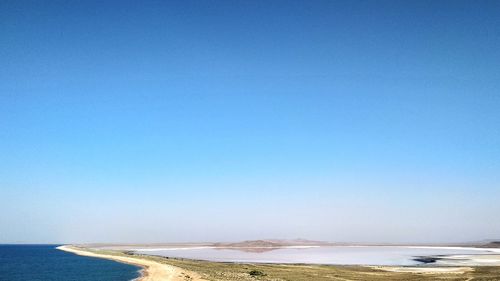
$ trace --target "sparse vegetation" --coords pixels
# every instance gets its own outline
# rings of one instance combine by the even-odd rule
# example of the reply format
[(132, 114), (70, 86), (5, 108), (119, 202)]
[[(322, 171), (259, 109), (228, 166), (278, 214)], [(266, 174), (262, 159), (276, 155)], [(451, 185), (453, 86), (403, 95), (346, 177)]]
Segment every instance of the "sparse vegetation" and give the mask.
[(249, 273), (249, 275), (254, 277), (259, 276), (263, 276), (267, 275), (263, 272), (258, 270), (251, 270)]

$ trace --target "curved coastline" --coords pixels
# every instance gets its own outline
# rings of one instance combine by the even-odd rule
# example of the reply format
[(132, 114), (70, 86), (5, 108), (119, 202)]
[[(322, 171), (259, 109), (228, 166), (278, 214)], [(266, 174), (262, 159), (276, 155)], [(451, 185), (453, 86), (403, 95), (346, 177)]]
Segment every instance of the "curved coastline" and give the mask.
[(196, 273), (184, 270), (178, 267), (145, 259), (109, 253), (97, 253), (83, 248), (67, 245), (57, 247), (57, 249), (83, 256), (100, 258), (133, 265), (141, 267), (141, 276), (135, 280), (142, 281), (177, 281), (186, 280), (187, 275), (190, 279), (188, 280), (198, 281), (202, 281), (201, 277)]

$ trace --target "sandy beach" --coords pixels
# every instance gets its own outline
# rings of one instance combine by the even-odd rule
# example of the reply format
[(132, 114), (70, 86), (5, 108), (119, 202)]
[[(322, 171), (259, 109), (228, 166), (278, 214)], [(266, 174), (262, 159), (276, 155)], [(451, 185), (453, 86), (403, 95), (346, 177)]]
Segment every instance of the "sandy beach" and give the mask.
[(401, 267), (395, 266), (366, 266), (374, 269), (382, 270), (390, 272), (409, 273), (437, 274), (462, 274), (468, 272), (475, 270), (471, 267), (412, 267), (404, 266), (406, 267), (400, 266)]
[(97, 253), (73, 246), (59, 246), (57, 249), (83, 256), (93, 257), (107, 259), (115, 261), (134, 265), (142, 267), (141, 276), (138, 280), (141, 281), (184, 281), (189, 280), (194, 281), (203, 280), (198, 274), (170, 265), (144, 259), (132, 257), (101, 253)]

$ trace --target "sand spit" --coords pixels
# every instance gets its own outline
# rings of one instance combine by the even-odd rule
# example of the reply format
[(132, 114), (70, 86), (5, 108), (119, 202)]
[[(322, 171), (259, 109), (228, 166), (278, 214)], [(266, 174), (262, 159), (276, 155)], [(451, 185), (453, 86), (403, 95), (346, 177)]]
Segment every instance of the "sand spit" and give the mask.
[(500, 255), (496, 253), (489, 255), (451, 255), (443, 257), (436, 262), (437, 265), (452, 266), (500, 266)]
[(138, 258), (125, 256), (116, 255), (105, 253), (98, 253), (86, 250), (87, 249), (71, 246), (61, 246), (56, 249), (73, 253), (78, 255), (85, 256), (107, 259), (123, 263), (139, 266), (143, 268), (141, 272), (142, 276), (137, 280), (142, 281), (184, 281), (188, 280), (193, 281), (202, 281), (201, 277), (196, 273), (184, 270), (180, 268), (170, 265), (142, 258)]
[(447, 274), (453, 273), (456, 274), (461, 274), (475, 270), (471, 267), (443, 267), (445, 266), (437, 267), (413, 267), (403, 266), (399, 267), (395, 266), (367, 266), (370, 268), (391, 272), (412, 273), (435, 274), (440, 274), (438, 273)]

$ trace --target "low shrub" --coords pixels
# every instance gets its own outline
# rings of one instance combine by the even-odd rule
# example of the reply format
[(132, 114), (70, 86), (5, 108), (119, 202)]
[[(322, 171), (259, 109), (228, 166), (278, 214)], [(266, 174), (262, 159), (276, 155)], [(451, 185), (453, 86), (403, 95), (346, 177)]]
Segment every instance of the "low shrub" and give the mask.
[(249, 275), (254, 277), (259, 276), (263, 276), (267, 275), (263, 272), (258, 270), (251, 270), (249, 273)]

